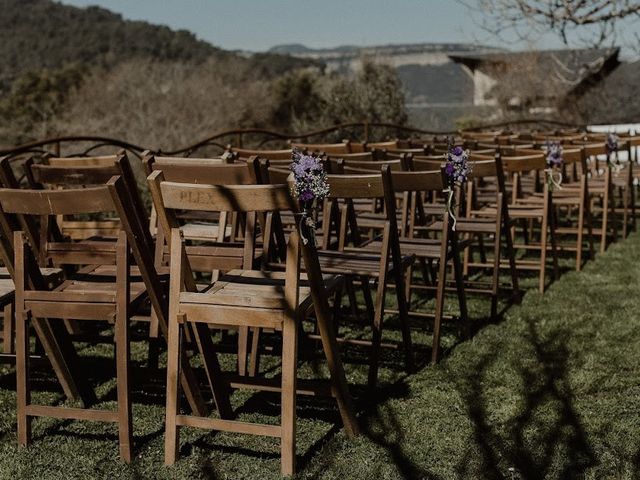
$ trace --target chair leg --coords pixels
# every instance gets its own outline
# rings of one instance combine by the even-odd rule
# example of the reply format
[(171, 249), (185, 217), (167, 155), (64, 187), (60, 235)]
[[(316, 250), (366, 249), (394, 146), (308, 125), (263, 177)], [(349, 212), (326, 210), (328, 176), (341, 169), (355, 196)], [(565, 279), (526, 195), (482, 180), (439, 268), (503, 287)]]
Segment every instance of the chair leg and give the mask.
[(580, 271), (582, 266), (583, 241), (584, 221), (584, 202), (581, 202), (579, 206), (578, 219), (578, 225), (576, 247), (576, 271)]
[(431, 362), (435, 363), (439, 360), (440, 348), (441, 324), (442, 320), (444, 303), (444, 297), (446, 281), (446, 263), (445, 259), (441, 259), (440, 262), (439, 272), (437, 281), (436, 296), (436, 300), (434, 322)]
[(610, 219), (613, 231), (612, 232), (612, 241), (616, 243), (618, 236), (618, 227), (617, 220), (616, 201), (615, 196), (612, 191), (609, 199), (609, 203), (611, 206)]
[(478, 233), (477, 240), (478, 238), (478, 243), (480, 255), (480, 261), (483, 263), (487, 263), (486, 252), (485, 246), (484, 243), (484, 239), (483, 235), (479, 234)]
[(470, 338), (471, 334), (471, 326), (468, 314), (464, 284), (464, 279), (462, 271), (462, 265), (460, 259), (460, 252), (458, 246), (456, 237), (452, 235), (452, 245), (451, 247), (453, 259), (452, 258), (454, 277), (455, 281), (460, 312), (460, 317), (462, 321), (463, 338)]
[[(471, 246), (468, 246), (464, 249), (463, 254), (463, 272), (464, 278), (468, 278), (469, 272), (469, 266), (468, 264), (473, 260), (472, 255)], [(478, 237), (481, 238), (480, 234)]]
[(394, 270), (395, 280), (397, 285), (396, 290), (397, 301), (398, 305), (399, 319), (401, 326), (405, 359), (405, 368), (410, 374), (414, 368), (413, 350), (409, 320), (409, 306), (406, 295), (406, 286), (404, 289), (402, 283), (406, 275), (400, 272), (400, 265)]
[(345, 279), (345, 288), (350, 304), (352, 314), (355, 320), (359, 319), (358, 305), (357, 296), (356, 298), (355, 288), (353, 284), (353, 280), (350, 276)]
[(153, 369), (158, 369), (160, 348), (160, 342), (158, 338), (150, 337), (148, 345), (147, 364), (148, 368)]
[(549, 235), (550, 235), (552, 251), (552, 256), (553, 270), (554, 280), (558, 280), (559, 276), (558, 251), (558, 244), (556, 235), (557, 227), (557, 220), (556, 213), (554, 209), (550, 209), (549, 213), (551, 218), (550, 229)]
[(607, 245), (608, 222), (609, 208), (609, 196), (605, 193), (602, 203), (602, 228), (600, 246), (600, 253), (604, 253), (606, 249)]
[(16, 330), (16, 380), (17, 402), (17, 426), (18, 444), (21, 446), (28, 446), (31, 442), (31, 427), (32, 419), (26, 413), (26, 408), (30, 403), (29, 360), (29, 344), (28, 331), (30, 315), (26, 318), (21, 315), (17, 315)]
[(119, 305), (115, 328), (117, 376), (118, 418), (119, 430), (119, 448), (121, 457), (125, 462), (130, 463), (132, 459), (132, 447), (133, 443), (132, 430), (132, 418), (130, 394), (129, 368), (130, 364), (130, 349), (129, 324), (126, 306), (122, 312)]
[(586, 216), (587, 230), (588, 235), (589, 253), (589, 259), (594, 261), (595, 257), (595, 248), (593, 232), (593, 217), (591, 207), (591, 203), (588, 199), (585, 205), (586, 213), (585, 211)]
[(386, 291), (385, 285), (386, 279), (379, 279), (375, 302), (375, 308), (372, 327), (372, 344), (370, 356), (370, 362), (368, 374), (368, 386), (372, 388), (376, 387), (379, 364), (382, 330), (382, 322), (384, 306), (384, 299)]
[(511, 235), (511, 231), (505, 223), (503, 225), (503, 229), (506, 241), (506, 245), (510, 272), (511, 278), (511, 283), (513, 291), (513, 298), (515, 302), (520, 302), (520, 296), (516, 261), (514, 247), (513, 242), (513, 238)]
[(251, 343), (251, 348), (249, 362), (249, 376), (254, 377), (257, 375), (259, 368), (259, 346), (261, 330), (259, 327), (254, 327), (250, 329), (252, 334)]
[(622, 191), (623, 205), (623, 211), (622, 234), (622, 238), (626, 240), (628, 232), (629, 212), (629, 189), (625, 187)]
[(628, 187), (630, 190), (630, 198), (631, 220), (631, 226), (633, 231), (636, 231), (636, 214), (635, 207), (637, 194), (636, 196), (636, 186), (632, 184)]
[(491, 308), (491, 318), (496, 319), (497, 315), (499, 284), (499, 277), (501, 257), (501, 241), (500, 230), (499, 228), (495, 235), (494, 250), (494, 260), (492, 276)]
[[(361, 276), (360, 279), (364, 300), (365, 302), (367, 319), (370, 319), (374, 317), (375, 311), (374, 303), (373, 303), (371, 291), (371, 287), (369, 284), (369, 277), (365, 276)], [(357, 305), (357, 303), (354, 304)]]
[(296, 393), (297, 371), (297, 318), (287, 316), (284, 321), (282, 339), (282, 368), (281, 411), (282, 432), (281, 443), (281, 473), (285, 476), (295, 475), (296, 453)]
[(165, 422), (165, 459), (164, 461), (166, 465), (173, 465), (177, 459), (179, 448), (179, 428), (176, 421), (178, 411), (180, 388), (179, 380), (181, 349), (182, 328), (177, 318), (170, 318), (167, 343), (167, 388)]
[(547, 245), (548, 225), (548, 221), (547, 216), (544, 216), (542, 220), (541, 231), (540, 267), (539, 282), (539, 292), (544, 294), (545, 288), (546, 261)]
[(408, 310), (410, 310), (411, 305), (412, 289), (413, 266), (414, 265), (410, 265), (407, 269), (405, 276), (405, 296)]
[(248, 327), (244, 327), (240, 326), (238, 330), (238, 371), (239, 375), (243, 376), (247, 374), (247, 357), (248, 353), (249, 331)]
[(5, 305), (3, 312), (3, 349), (5, 354), (13, 354), (14, 352), (15, 321), (14, 314), (14, 308), (13, 301)]

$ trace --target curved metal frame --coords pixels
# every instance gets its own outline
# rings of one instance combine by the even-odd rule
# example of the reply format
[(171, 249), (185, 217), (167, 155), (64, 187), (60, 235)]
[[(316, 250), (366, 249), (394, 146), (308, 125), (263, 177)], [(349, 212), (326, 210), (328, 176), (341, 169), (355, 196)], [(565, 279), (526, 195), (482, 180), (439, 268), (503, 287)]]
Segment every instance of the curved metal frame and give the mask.
[[(171, 151), (162, 151), (165, 155), (189, 155), (195, 150), (209, 146), (214, 146), (224, 150), (227, 145), (217, 140), (227, 137), (235, 137), (235, 144), (241, 147), (243, 143), (243, 137), (250, 134), (255, 135), (261, 135), (265, 137), (260, 143), (261, 146), (270, 141), (277, 140), (301, 140), (308, 141), (309, 138), (349, 129), (362, 130), (362, 140), (368, 142), (371, 128), (385, 128), (411, 134), (440, 135), (449, 135), (456, 134), (460, 130), (440, 131), (421, 129), (409, 126), (378, 122), (354, 122), (340, 124), (325, 128), (303, 133), (283, 133), (260, 128), (237, 129), (220, 132), (191, 145)], [(98, 148), (106, 146), (112, 146), (119, 147), (131, 152), (138, 157), (146, 150), (157, 152), (162, 150), (147, 148), (117, 139), (99, 136), (60, 136), (26, 143), (10, 148), (0, 149), (0, 156), (6, 156), (11, 159), (21, 154), (38, 153), (52, 153), (59, 156), (62, 143), (91, 142), (97, 143), (85, 150), (81, 155), (86, 155)], [(522, 119), (510, 121), (490, 123), (464, 129), (468, 131), (478, 131), (525, 124), (540, 125), (551, 125), (560, 127), (585, 129), (585, 125), (578, 125), (559, 121), (543, 119)], [(50, 152), (40, 147), (44, 147), (54, 145), (54, 151)]]

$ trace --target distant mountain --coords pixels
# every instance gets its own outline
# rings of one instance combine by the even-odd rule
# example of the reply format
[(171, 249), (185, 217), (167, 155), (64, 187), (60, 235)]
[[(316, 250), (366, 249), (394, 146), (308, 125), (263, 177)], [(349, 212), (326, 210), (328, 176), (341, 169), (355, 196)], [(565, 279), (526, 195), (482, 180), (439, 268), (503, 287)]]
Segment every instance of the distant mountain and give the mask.
[(282, 45), (275, 46), (269, 49), (268, 52), (278, 54), (289, 55), (302, 54), (312, 52), (313, 50), (301, 44), (286, 44)]
[(391, 44), (367, 46), (343, 45), (334, 47), (320, 48), (314, 49), (301, 44), (285, 44), (275, 46), (268, 50), (270, 53), (286, 54), (306, 57), (311, 56), (316, 57), (329, 56), (333, 56), (337, 54), (346, 55), (370, 54), (371, 53), (404, 54), (413, 52), (432, 53), (447, 52), (445, 53), (481, 52), (485, 53), (506, 51), (502, 49), (490, 46), (461, 43), (415, 43), (413, 44)]

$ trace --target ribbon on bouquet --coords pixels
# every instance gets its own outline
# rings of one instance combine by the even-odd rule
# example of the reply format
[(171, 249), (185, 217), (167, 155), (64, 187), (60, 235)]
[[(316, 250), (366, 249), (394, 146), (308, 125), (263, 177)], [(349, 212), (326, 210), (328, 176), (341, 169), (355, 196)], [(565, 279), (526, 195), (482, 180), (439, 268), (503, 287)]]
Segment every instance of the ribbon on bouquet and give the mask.
[[(556, 171), (552, 168), (548, 168), (543, 171), (546, 173), (547, 177), (550, 182), (552, 188), (562, 189), (562, 185), (563, 177), (562, 172)], [(555, 174), (557, 174), (557, 180), (555, 175)]]
[(442, 192), (448, 194), (447, 197), (446, 206), (447, 212), (450, 217), (453, 221), (452, 230), (455, 231), (456, 229), (457, 218), (453, 212), (453, 196), (454, 192), (452, 188), (449, 187)]
[[(300, 217), (299, 226), (300, 237), (304, 245), (311, 243), (312, 246), (315, 246), (315, 231), (316, 225), (314, 219), (305, 211), (300, 212), (294, 215)], [(311, 233), (308, 238), (306, 234), (307, 228)]]
[(618, 172), (622, 171), (623, 167), (620, 163), (619, 157), (618, 155), (618, 151), (617, 149), (614, 151), (615, 155), (615, 163), (613, 160), (613, 155), (609, 153), (608, 159), (608, 163), (609, 165), (612, 169), (615, 174), (620, 173)]

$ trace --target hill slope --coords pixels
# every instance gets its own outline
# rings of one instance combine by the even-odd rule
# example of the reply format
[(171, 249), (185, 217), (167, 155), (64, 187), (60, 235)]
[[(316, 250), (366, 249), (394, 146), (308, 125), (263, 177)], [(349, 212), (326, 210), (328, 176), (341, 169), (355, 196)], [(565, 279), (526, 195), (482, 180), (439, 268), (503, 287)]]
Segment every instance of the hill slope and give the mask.
[(139, 55), (165, 59), (202, 60), (211, 55), (223, 52), (205, 42), (196, 39), (194, 35), (186, 31), (173, 31), (167, 27), (152, 25), (145, 22), (123, 20), (121, 16), (96, 6), (82, 9), (45, 0), (0, 0), (0, 62), (3, 66), (0, 76), (0, 82), (6, 85), (24, 72), (48, 68), (57, 68), (66, 63), (79, 62), (93, 64), (129, 58)]
[(268, 75), (299, 66), (318, 64), (313, 61), (272, 54), (263, 54), (248, 58), (217, 48), (206, 42), (197, 39), (194, 34), (185, 30), (174, 31), (165, 26), (154, 25), (146, 22), (125, 20), (120, 15), (98, 7), (79, 8), (60, 4), (49, 0), (0, 0), (0, 80), (0, 90), (8, 88), (15, 79), (27, 72), (45, 69), (57, 69), (67, 64), (80, 63), (84, 65), (108, 65), (135, 57), (152, 58), (156, 60), (175, 60), (200, 62), (212, 56), (234, 57), (241, 61), (253, 62), (259, 74)]

